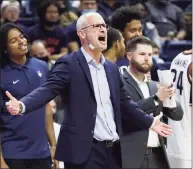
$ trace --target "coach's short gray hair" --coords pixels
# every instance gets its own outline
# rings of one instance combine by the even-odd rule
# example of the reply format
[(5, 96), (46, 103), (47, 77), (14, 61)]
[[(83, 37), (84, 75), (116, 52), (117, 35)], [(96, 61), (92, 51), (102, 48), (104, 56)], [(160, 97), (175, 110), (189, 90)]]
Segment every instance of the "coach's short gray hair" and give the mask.
[(87, 17), (92, 16), (98, 16), (102, 17), (99, 13), (95, 12), (88, 12), (90, 13), (82, 14), (78, 19), (76, 25), (76, 29), (77, 31), (80, 30), (85, 27), (89, 25), (88, 24)]

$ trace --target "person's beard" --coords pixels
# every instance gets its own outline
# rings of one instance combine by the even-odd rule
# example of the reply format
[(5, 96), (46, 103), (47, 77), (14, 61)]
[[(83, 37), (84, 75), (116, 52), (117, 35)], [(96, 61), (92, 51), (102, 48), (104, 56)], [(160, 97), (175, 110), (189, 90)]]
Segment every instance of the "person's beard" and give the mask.
[[(130, 63), (132, 67), (134, 67), (137, 71), (141, 73), (145, 73), (146, 74), (147, 73), (151, 70), (152, 66), (152, 64), (146, 63), (148, 62), (141, 64), (140, 64), (134, 60), (131, 60), (131, 63)], [(143, 67), (144, 64), (148, 65), (148, 67)]]

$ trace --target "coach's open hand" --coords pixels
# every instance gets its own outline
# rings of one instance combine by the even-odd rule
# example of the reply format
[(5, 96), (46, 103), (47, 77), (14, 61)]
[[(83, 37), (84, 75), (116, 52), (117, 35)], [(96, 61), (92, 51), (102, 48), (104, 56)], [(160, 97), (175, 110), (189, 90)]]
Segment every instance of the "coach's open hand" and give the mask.
[(160, 121), (159, 119), (155, 119), (155, 123), (153, 127), (152, 126), (152, 130), (156, 132), (158, 134), (164, 137), (167, 137), (172, 134), (172, 131), (171, 126), (168, 125), (161, 122)]

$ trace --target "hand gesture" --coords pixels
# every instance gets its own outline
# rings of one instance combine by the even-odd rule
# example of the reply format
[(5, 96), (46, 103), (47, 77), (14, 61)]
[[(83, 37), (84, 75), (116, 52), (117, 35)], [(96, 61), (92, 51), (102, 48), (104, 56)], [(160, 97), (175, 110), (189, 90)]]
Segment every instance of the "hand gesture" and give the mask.
[(161, 101), (163, 101), (167, 99), (172, 96), (173, 96), (173, 95), (175, 92), (175, 88), (173, 87), (168, 87), (170, 88), (163, 86), (162, 86), (158, 84), (157, 85), (158, 90), (156, 94), (157, 96), (160, 100)]
[(13, 115), (18, 115), (20, 112), (20, 102), (7, 91), (5, 93), (10, 100), (8, 100), (10, 101), (5, 103), (7, 104), (5, 104), (7, 108), (8, 111)]
[(159, 115), (154, 118), (155, 122), (155, 123), (152, 129), (154, 131), (158, 134), (164, 137), (167, 137), (172, 134), (172, 131), (171, 126), (168, 125), (161, 122), (160, 123), (160, 119), (163, 115), (162, 111), (160, 114), (161, 115)]

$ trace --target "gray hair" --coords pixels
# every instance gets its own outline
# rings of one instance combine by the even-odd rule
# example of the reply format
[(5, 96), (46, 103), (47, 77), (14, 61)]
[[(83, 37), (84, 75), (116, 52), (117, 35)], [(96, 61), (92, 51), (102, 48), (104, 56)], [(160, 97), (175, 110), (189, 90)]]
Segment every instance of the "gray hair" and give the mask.
[(77, 31), (87, 26), (88, 26), (88, 22), (87, 17), (93, 16), (97, 16), (102, 17), (99, 13), (95, 12), (90, 12), (88, 13), (82, 14), (78, 19), (76, 25), (76, 29)]
[(41, 43), (45, 46), (46, 46), (46, 42), (45, 41), (41, 39), (36, 39), (38, 40), (34, 40), (31, 44), (32, 45), (37, 43)]
[(3, 0), (1, 4), (1, 14), (5, 8), (10, 7), (14, 7), (18, 9), (19, 11), (20, 9), (20, 3), (16, 0), (11, 0), (13, 1), (7, 0)]

